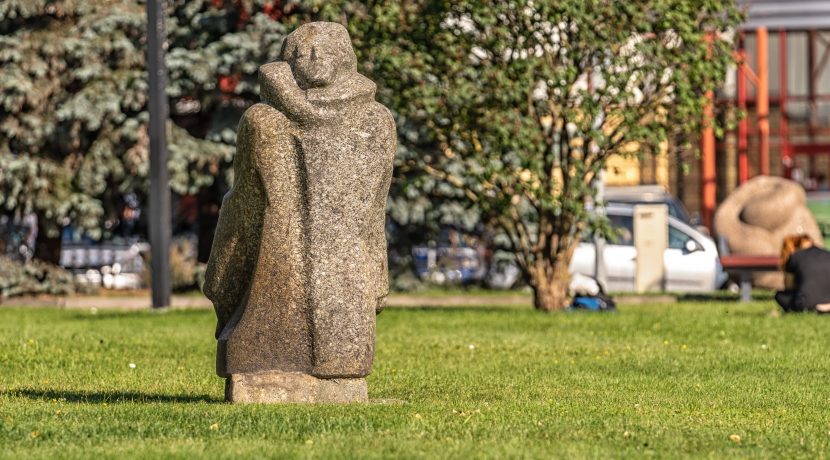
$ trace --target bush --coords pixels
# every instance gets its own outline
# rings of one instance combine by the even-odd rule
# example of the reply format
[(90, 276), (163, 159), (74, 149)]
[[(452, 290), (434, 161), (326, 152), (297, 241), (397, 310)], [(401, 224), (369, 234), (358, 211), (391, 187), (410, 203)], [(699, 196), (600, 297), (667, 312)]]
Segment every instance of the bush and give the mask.
[[(171, 243), (169, 260), (171, 284), (172, 290), (179, 292), (191, 290), (199, 288), (204, 281), (205, 264), (199, 263), (196, 256), (196, 247), (197, 241), (193, 235), (175, 237)], [(152, 286), (152, 262), (151, 251), (147, 251), (142, 254), (144, 261), (145, 268), (144, 275), (144, 282), (145, 286)]]
[(89, 288), (75, 281), (72, 273), (60, 267), (39, 261), (34, 261), (27, 263), (16, 262), (4, 256), (0, 256), (0, 301), (11, 297), (43, 294), (58, 295), (66, 295), (81, 292), (87, 292)]

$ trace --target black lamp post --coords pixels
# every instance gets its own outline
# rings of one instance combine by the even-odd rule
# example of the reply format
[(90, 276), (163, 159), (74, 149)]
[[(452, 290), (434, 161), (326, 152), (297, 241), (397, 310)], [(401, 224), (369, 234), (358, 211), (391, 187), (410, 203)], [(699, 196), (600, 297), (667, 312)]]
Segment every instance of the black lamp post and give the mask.
[(166, 124), (169, 113), (168, 102), (165, 92), (167, 81), (167, 71), (164, 58), (165, 54), (166, 34), (164, 23), (164, 0), (147, 0), (148, 36), (147, 44), (148, 48), (147, 59), (149, 74), (149, 106), (150, 166), (151, 184), (149, 208), (149, 228), (151, 248), (152, 299), (154, 308), (164, 308), (170, 305), (171, 288), (169, 254), (172, 231), (171, 196), (169, 186), (169, 174), (167, 166), (168, 157)]

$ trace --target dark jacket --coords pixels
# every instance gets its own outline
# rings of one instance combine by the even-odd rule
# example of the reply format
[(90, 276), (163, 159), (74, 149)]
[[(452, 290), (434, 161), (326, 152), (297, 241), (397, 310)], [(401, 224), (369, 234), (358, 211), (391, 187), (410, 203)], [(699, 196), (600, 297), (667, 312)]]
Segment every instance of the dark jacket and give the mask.
[(795, 309), (812, 311), (816, 309), (817, 304), (830, 303), (830, 252), (817, 247), (812, 247), (797, 251), (791, 255), (785, 266), (786, 271), (793, 274), (795, 279), (795, 292), (794, 305)]

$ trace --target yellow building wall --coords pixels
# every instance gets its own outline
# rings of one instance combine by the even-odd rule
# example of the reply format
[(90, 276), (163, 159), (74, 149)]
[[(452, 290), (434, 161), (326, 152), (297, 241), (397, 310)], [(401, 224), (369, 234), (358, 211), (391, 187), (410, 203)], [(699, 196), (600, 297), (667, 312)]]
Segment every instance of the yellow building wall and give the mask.
[(640, 163), (637, 158), (627, 157), (623, 157), (619, 155), (615, 155), (608, 158), (605, 168), (605, 183), (609, 186), (627, 186), (640, 184)]
[[(640, 159), (634, 156), (613, 155), (608, 158), (605, 168), (605, 181), (607, 186), (622, 186), (645, 185), (642, 181), (642, 174), (643, 166)], [(647, 157), (644, 161), (653, 162), (655, 170), (654, 173), (655, 182), (664, 187), (669, 188), (669, 180), (670, 176), (669, 169), (668, 144), (664, 143), (661, 147), (661, 153), (656, 156), (656, 158)]]

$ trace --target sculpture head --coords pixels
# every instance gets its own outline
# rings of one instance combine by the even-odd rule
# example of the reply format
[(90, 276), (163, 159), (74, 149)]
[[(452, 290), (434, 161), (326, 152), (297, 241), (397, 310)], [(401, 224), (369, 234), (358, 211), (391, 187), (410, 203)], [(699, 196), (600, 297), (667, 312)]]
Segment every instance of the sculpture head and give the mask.
[(297, 84), (304, 90), (311, 88), (327, 86), (339, 80), (356, 72), (356, 59), (347, 30), (341, 24), (326, 22), (317, 22), (303, 25), (286, 37), (281, 50), (281, 59), (290, 65)]

